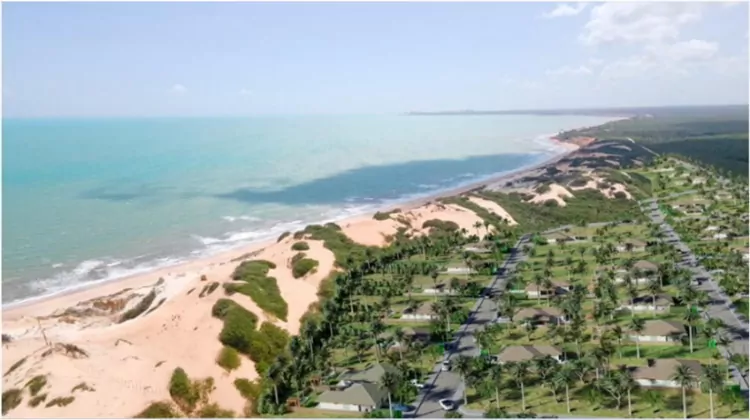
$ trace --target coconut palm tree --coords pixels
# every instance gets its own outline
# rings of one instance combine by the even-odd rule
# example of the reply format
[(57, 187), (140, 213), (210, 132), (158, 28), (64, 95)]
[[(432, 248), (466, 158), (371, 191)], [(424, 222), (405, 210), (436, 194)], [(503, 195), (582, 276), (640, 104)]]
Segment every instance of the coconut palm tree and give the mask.
[(521, 362), (510, 363), (507, 367), (509, 374), (514, 381), (520, 386), (522, 401), (522, 411), (526, 411), (525, 391), (524, 384), (529, 374), (529, 364), (526, 360)]
[(640, 334), (644, 331), (645, 326), (645, 322), (642, 318), (634, 317), (630, 321), (629, 326), (628, 324), (629, 329), (633, 332), (636, 337), (636, 346), (637, 358), (640, 359), (640, 342), (639, 338)]
[(380, 388), (387, 392), (389, 409), (390, 418), (393, 418), (392, 394), (398, 387), (401, 381), (401, 376), (394, 372), (385, 372), (381, 378), (380, 383)]
[(493, 365), (489, 370), (487, 374), (487, 379), (490, 385), (491, 384), (495, 391), (496, 403), (496, 408), (500, 410), (500, 397), (499, 390), (502, 386), (503, 378), (504, 373), (501, 365)]
[(695, 373), (686, 365), (680, 364), (676, 368), (671, 378), (680, 385), (682, 392), (683, 414), (684, 418), (687, 419), (687, 394), (686, 396), (687, 389), (691, 389), (694, 385), (696, 381)]
[(712, 364), (705, 367), (704, 365), (701, 384), (704, 389), (709, 391), (710, 417), (711, 419), (715, 418), (714, 413), (714, 401), (713, 397), (714, 393), (722, 390), (724, 386), (724, 375), (719, 366), (719, 365)]
[(468, 405), (467, 396), (468, 379), (473, 372), (474, 364), (474, 360), (471, 356), (460, 355), (456, 360), (456, 368), (463, 380), (466, 385), (464, 388), (464, 405)]
[(689, 343), (690, 353), (693, 353), (694, 349), (693, 340), (693, 332), (695, 325), (700, 319), (700, 315), (696, 312), (692, 310), (688, 310), (684, 315), (683, 319), (686, 323), (688, 331), (689, 339)]
[(556, 372), (552, 379), (555, 387), (565, 388), (566, 404), (568, 414), (571, 414), (570, 401), (570, 387), (575, 383), (576, 377), (576, 364), (570, 363), (566, 363)]

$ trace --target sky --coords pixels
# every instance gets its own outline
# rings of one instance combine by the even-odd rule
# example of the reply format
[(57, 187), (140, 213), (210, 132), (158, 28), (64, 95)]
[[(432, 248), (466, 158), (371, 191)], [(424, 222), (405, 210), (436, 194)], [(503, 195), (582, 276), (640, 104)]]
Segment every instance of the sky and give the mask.
[(3, 117), (174, 116), (388, 113), (468, 109), (499, 110), (726, 104), (748, 103), (748, 3), (626, 3), (608, 3), (208, 3), (4, 3), (2, 17)]

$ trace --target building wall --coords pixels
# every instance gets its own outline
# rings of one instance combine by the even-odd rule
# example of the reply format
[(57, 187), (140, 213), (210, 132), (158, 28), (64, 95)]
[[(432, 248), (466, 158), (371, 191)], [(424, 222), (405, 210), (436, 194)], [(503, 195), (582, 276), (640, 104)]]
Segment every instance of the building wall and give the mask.
[(629, 336), (631, 340), (635, 340), (636, 338), (641, 342), (668, 342), (669, 338), (665, 336)]
[(640, 385), (640, 386), (645, 387), (673, 388), (681, 388), (677, 382), (670, 380), (657, 380), (641, 379), (637, 379), (634, 381)]
[(365, 411), (369, 411), (373, 408), (363, 406), (348, 404), (342, 404), (326, 402), (320, 402), (317, 407), (321, 409), (329, 410), (348, 411), (356, 412)]

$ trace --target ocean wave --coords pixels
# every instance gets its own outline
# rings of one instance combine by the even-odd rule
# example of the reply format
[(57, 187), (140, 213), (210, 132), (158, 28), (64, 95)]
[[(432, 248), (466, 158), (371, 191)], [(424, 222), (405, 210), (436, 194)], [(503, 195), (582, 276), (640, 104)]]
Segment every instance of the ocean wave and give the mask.
[(7, 307), (32, 301), (93, 286), (99, 284), (176, 265), (184, 261), (184, 259), (173, 257), (164, 257), (145, 261), (136, 258), (128, 260), (119, 260), (111, 258), (96, 260), (85, 260), (71, 270), (61, 272), (49, 278), (43, 279), (36, 279), (26, 285), (36, 295), (13, 301), (11, 305), (3, 305)]
[(222, 219), (223, 219), (231, 223), (232, 223), (239, 220), (244, 221), (255, 222), (262, 221), (262, 219), (254, 216), (241, 215), (243, 216), (223, 216)]

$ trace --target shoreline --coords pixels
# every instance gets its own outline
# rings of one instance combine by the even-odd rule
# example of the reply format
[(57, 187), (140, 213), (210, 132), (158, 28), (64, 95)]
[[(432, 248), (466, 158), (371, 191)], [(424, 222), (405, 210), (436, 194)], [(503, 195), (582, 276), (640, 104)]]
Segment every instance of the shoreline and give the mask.
[[(50, 307), (54, 302), (56, 307), (71, 306), (78, 302), (111, 294), (126, 288), (139, 288), (155, 282), (160, 278), (176, 279), (192, 271), (203, 271), (207, 268), (226, 264), (246, 254), (260, 251), (276, 243), (276, 239), (269, 238), (256, 242), (244, 244), (227, 250), (221, 250), (214, 254), (201, 256), (151, 270), (122, 277), (91, 282), (55, 292), (26, 298), (3, 304), (2, 313), (4, 317), (31, 316), (28, 312), (35, 312), (33, 307)], [(559, 161), (580, 148), (576, 143), (558, 140), (555, 133), (545, 138), (551, 143), (561, 148), (560, 152), (540, 162), (451, 188), (404, 201), (391, 203), (359, 214), (349, 215), (343, 218), (331, 220), (333, 223), (342, 224), (349, 222), (361, 221), (366, 215), (369, 220), (376, 212), (390, 211), (398, 208), (405, 211), (412, 210), (438, 199), (462, 194), (489, 184), (509, 181)], [(326, 221), (318, 221), (307, 225), (326, 223)], [(36, 314), (40, 316), (47, 314)]]

